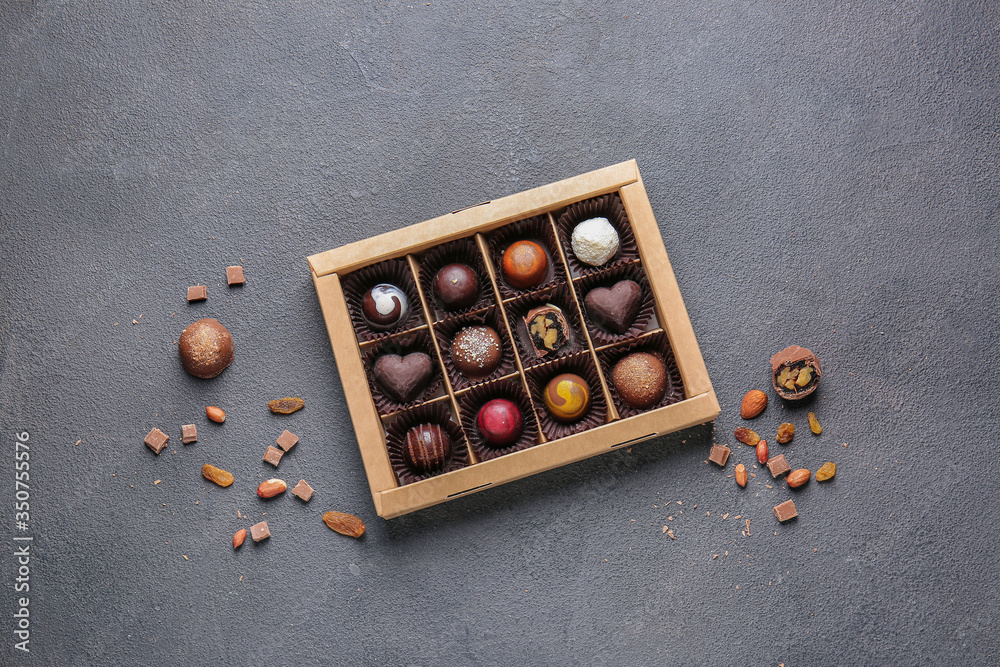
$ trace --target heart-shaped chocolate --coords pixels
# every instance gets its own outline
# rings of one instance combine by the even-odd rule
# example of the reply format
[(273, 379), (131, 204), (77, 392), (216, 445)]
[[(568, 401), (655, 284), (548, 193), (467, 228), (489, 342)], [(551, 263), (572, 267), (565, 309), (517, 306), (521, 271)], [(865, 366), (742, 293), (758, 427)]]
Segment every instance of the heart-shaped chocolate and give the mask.
[(373, 368), (374, 376), (387, 395), (399, 403), (407, 403), (417, 398), (426, 386), (433, 374), (433, 366), (430, 357), (422, 352), (413, 352), (404, 357), (394, 354), (386, 354), (377, 358)]
[(592, 289), (585, 297), (585, 306), (591, 320), (596, 324), (615, 334), (624, 334), (629, 331), (639, 312), (642, 302), (642, 290), (636, 282), (629, 280), (622, 280), (610, 288), (600, 287)]

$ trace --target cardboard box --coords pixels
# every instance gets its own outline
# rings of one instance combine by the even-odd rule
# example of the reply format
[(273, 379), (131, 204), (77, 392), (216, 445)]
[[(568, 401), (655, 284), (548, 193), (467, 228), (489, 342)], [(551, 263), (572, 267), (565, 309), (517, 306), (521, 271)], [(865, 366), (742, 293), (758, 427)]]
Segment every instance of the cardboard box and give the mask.
[[(637, 166), (633, 160), (459, 211), (308, 257), (378, 515), (390, 518), (662, 435), (713, 420), (720, 411)], [(490, 231), (539, 215), (555, 230), (558, 215), (570, 205), (614, 192), (620, 197), (639, 252), (634, 264), (643, 270), (654, 298), (655, 317), (642, 338), (658, 335), (669, 341), (683, 385), (683, 401), (623, 418), (616, 409), (607, 368), (601, 368), (602, 352), (611, 348), (597, 345), (585, 333), (586, 351), (600, 375), (601, 387), (592, 388), (593, 393), (601, 392), (608, 407), (603, 425), (552, 440), (540, 434), (537, 445), (492, 460), (478, 461), (470, 449), (470, 466), (401, 486), (392, 467), (386, 443), (386, 425), (395, 417), (378, 414), (368, 381), (363, 352), (372, 345), (358, 340), (342, 284), (353, 272), (389, 259), (405, 259), (419, 286), (420, 254), (440, 244), (459, 238), (473, 238), (483, 258), (500, 314), (506, 316), (506, 303), (498, 287), (500, 278), (486, 238)], [(443, 377), (441, 396), (433, 400), (445, 406), (460, 425), (460, 399), (441, 365)], [(418, 287), (422, 322), (419, 327), (433, 336), (436, 316), (428, 294)], [(582, 320), (584, 295), (575, 292), (580, 280), (570, 271), (573, 313)], [(520, 355), (511, 379), (530, 389)], [(557, 242), (559, 257), (554, 258), (566, 271), (568, 248)], [(435, 364), (442, 364), (440, 344), (434, 340), (432, 358)], [(545, 409), (531, 392), (536, 414)], [(508, 330), (516, 323), (506, 318)], [(464, 440), (455, 446), (468, 447)]]

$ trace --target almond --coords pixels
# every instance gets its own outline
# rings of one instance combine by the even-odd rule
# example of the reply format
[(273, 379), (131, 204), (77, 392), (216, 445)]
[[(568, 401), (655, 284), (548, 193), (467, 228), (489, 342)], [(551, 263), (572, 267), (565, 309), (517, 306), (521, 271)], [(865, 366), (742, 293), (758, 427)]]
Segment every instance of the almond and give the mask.
[(809, 481), (811, 477), (811, 471), (807, 469), (796, 469), (790, 473), (786, 479), (787, 484), (791, 488), (797, 488), (803, 485)]
[(264, 481), (257, 487), (257, 495), (262, 498), (272, 498), (285, 492), (287, 485), (285, 481), (281, 479), (273, 478)]
[(767, 440), (760, 440), (756, 447), (756, 452), (758, 461), (762, 464), (766, 464), (769, 458), (768, 453)]
[(234, 549), (239, 548), (243, 543), (247, 534), (246, 529), (240, 529), (234, 534), (233, 539), (233, 545)]
[(741, 408), (741, 417), (744, 419), (753, 419), (762, 413), (767, 405), (767, 396), (763, 391), (755, 389), (747, 392), (742, 401)]
[(215, 422), (220, 423), (224, 422), (226, 417), (225, 413), (222, 409), (215, 406), (206, 406), (206, 412), (208, 419)]
[(745, 465), (741, 463), (735, 467), (735, 478), (740, 487), (745, 487), (748, 481), (748, 474)]

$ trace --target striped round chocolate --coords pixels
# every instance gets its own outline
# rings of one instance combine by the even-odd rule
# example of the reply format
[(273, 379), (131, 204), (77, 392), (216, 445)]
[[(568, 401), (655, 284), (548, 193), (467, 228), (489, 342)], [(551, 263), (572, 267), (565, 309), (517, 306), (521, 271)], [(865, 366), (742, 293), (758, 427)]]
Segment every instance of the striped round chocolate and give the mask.
[(412, 428), (407, 432), (404, 444), (404, 456), (407, 464), (420, 473), (434, 472), (443, 468), (451, 451), (451, 441), (449, 435), (437, 424), (422, 424)]

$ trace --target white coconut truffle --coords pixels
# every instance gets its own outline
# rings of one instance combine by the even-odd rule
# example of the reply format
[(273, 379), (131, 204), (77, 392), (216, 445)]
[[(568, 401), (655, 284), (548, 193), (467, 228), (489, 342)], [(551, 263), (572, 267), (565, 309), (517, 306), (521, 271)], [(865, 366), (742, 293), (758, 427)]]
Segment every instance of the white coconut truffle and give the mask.
[(581, 262), (594, 266), (601, 266), (615, 256), (619, 248), (619, 236), (613, 225), (604, 217), (597, 217), (583, 221), (575, 227), (572, 233), (571, 241), (573, 252)]

